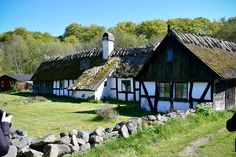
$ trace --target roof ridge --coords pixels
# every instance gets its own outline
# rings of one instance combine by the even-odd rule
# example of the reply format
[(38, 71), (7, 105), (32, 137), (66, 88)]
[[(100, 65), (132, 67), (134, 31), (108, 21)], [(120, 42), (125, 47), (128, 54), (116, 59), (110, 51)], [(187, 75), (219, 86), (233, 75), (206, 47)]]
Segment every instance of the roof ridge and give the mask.
[(58, 60), (70, 59), (81, 58), (86, 57), (99, 56), (100, 51), (102, 51), (102, 48), (100, 47), (98, 48), (84, 49), (80, 51), (76, 52), (73, 52), (69, 54), (57, 54), (50, 56), (45, 56), (44, 60), (42, 61), (45, 62), (50, 62)]
[(172, 29), (170, 29), (170, 32), (174, 34), (180, 42), (184, 43), (185, 44), (191, 44), (203, 47), (210, 48), (216, 48), (225, 50), (231, 52), (236, 52), (236, 43), (229, 41), (221, 39), (219, 39), (215, 37), (208, 35), (201, 35), (196, 33), (184, 32), (179, 31)]

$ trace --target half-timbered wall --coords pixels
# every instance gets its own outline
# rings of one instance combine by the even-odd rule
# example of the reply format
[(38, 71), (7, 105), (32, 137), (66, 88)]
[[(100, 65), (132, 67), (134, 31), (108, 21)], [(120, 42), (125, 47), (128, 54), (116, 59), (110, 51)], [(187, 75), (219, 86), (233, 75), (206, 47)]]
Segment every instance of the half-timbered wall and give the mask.
[(68, 91), (68, 87), (73, 84), (73, 80), (64, 80), (60, 81), (53, 81), (53, 94), (59, 96), (72, 96), (72, 91)]
[[(139, 99), (139, 82), (134, 80), (133, 78), (108, 78), (110, 89), (108, 97), (112, 99), (116, 99), (124, 101), (138, 101)], [(122, 81), (130, 81), (130, 91), (125, 91), (124, 88), (124, 84), (123, 86)]]
[(176, 110), (186, 110), (190, 108), (191, 104), (196, 105), (196, 104), (201, 102), (212, 101), (212, 84), (207, 82), (193, 82), (192, 85), (192, 92), (191, 89), (191, 84), (190, 82), (186, 83), (188, 84), (187, 99), (181, 100), (177, 99), (175, 96), (175, 87), (176, 89), (175, 83), (171, 83), (173, 84), (173, 89), (169, 92), (171, 93), (169, 98), (160, 98), (159, 95), (160, 90), (159, 92), (158, 82), (154, 82), (150, 81), (151, 82), (142, 82), (141, 85), (140, 106), (142, 108), (148, 111), (165, 112), (166, 112), (170, 111), (171, 107), (171, 103), (173, 103), (173, 109)]

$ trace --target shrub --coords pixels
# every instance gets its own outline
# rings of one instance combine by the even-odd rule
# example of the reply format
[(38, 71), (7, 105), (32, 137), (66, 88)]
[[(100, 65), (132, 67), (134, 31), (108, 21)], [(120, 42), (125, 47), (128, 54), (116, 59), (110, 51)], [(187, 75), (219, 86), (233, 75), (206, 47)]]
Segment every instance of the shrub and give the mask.
[(102, 108), (95, 111), (97, 115), (97, 119), (104, 120), (109, 120), (116, 119), (118, 115), (117, 111), (109, 104), (107, 104), (109, 103), (105, 104)]
[(196, 105), (195, 108), (198, 113), (201, 113), (207, 116), (212, 114), (212, 110), (211, 107), (208, 106)]

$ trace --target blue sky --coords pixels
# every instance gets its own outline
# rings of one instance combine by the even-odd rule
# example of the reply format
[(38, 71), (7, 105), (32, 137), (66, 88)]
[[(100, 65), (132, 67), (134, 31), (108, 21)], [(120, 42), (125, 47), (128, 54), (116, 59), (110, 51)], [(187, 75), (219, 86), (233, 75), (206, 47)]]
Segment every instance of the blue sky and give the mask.
[(223, 17), (230, 18), (228, 17), (236, 16), (236, 0), (159, 0), (36, 0), (0, 0), (0, 33), (13, 30), (18, 27), (24, 27), (31, 31), (49, 32), (53, 35), (59, 35), (63, 34), (65, 27), (74, 22), (85, 25), (95, 24), (107, 27), (115, 26), (118, 22), (131, 21), (138, 23), (146, 20), (161, 19), (166, 20), (172, 18), (186, 18), (205, 17), (215, 21)]

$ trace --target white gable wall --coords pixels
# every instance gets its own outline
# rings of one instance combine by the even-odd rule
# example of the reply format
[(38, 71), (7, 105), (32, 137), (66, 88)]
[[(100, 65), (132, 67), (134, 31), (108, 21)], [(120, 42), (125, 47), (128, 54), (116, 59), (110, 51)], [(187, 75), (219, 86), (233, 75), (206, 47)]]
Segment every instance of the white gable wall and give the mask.
[(108, 97), (112, 99), (116, 99), (116, 78), (107, 78), (107, 82), (109, 87), (108, 92)]
[[(99, 86), (95, 92), (95, 98), (96, 100), (100, 100), (104, 98), (104, 97), (108, 98), (109, 96), (109, 92), (110, 86), (109, 88), (110, 84), (108, 82), (107, 83), (108, 79), (106, 78)], [(105, 82), (106, 82), (107, 85), (105, 86)]]

